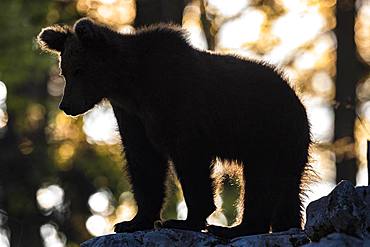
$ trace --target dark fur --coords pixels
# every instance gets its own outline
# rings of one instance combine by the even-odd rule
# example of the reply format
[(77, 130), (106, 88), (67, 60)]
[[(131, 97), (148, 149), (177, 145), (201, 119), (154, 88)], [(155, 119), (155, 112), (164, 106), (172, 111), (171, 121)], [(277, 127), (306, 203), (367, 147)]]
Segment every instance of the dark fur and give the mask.
[[(168, 160), (172, 160), (182, 187), (188, 210), (187, 221), (173, 220), (162, 222), (162, 226), (196, 230), (204, 229), (207, 217), (215, 210), (210, 164), (217, 157), (224, 160), (235, 160), (244, 165), (246, 197), (241, 225), (231, 228), (208, 226), (209, 231), (227, 237), (269, 232), (270, 226), (274, 232), (301, 226), (300, 197), (301, 180), (307, 163), (310, 140), (309, 127), (305, 109), (299, 99), (283, 77), (272, 66), (230, 55), (223, 55), (194, 49), (187, 41), (185, 33), (177, 27), (161, 25), (142, 29), (133, 34), (119, 34), (105, 27), (99, 26), (87, 19), (81, 19), (73, 29), (64, 28), (62, 37), (58, 28), (49, 28), (39, 34), (39, 41), (45, 49), (55, 50), (61, 54), (61, 71), (67, 82), (60, 108), (70, 115), (79, 115), (90, 109), (103, 98), (109, 99), (114, 109), (125, 149), (133, 191), (138, 205), (138, 213), (132, 221), (119, 223), (116, 227), (116, 232), (141, 230), (153, 228), (153, 222), (159, 219), (164, 196), (164, 184), (168, 166)], [(60, 48), (60, 41), (64, 39), (64, 45)], [(54, 40), (50, 30), (55, 30)], [(48, 30), (48, 39), (43, 38)]]

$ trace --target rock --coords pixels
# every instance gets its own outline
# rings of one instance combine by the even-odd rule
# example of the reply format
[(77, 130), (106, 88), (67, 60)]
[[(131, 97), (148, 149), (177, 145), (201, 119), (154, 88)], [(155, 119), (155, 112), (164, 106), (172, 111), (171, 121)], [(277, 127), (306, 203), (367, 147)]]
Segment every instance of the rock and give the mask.
[(283, 247), (288, 246), (286, 247), (293, 246), (300, 246), (304, 244), (309, 243), (310, 241), (304, 231), (297, 229), (291, 229), (287, 231), (276, 233), (256, 235), (242, 237), (236, 238), (227, 243), (223, 245), (216, 245), (219, 246), (231, 246), (236, 247), (240, 246), (257, 247), (262, 246), (267, 247), (271, 246), (276, 247), (282, 246)]
[(304, 231), (297, 229), (291, 229), (288, 231), (276, 233), (240, 237), (230, 240), (221, 239), (213, 235), (206, 233), (172, 229), (162, 229), (129, 233), (112, 234), (91, 239), (81, 244), (81, 247), (122, 247), (127, 246), (131, 247), (140, 246), (171, 246), (175, 247), (179, 246), (213, 246), (218, 247), (231, 246), (235, 247), (242, 246), (251, 246), (249, 247), (262, 246), (267, 247), (272, 246), (277, 247), (281, 246), (286, 247), (292, 246), (317, 247), (335, 247), (370, 246), (370, 186), (364, 186), (355, 188), (349, 181), (341, 181), (336, 187), (328, 196), (323, 197), (316, 201), (310, 203), (306, 211), (307, 219)]
[(198, 232), (170, 229), (159, 229), (161, 230), (139, 231), (132, 233), (121, 233), (109, 235), (104, 236), (95, 238), (87, 241), (80, 245), (83, 247), (121, 247), (128, 246), (126, 247), (145, 246), (191, 246), (189, 245), (198, 246), (210, 246), (215, 244), (218, 240), (217, 238), (211, 235), (206, 234)]
[(230, 241), (218, 238), (210, 234), (197, 232), (173, 229), (158, 229), (160, 230), (140, 231), (132, 233), (122, 233), (103, 236), (89, 240), (81, 244), (81, 247), (119, 247), (152, 246), (173, 246), (171, 247), (195, 246), (199, 247), (204, 246), (213, 246), (217, 247), (230, 246), (236, 247), (249, 246), (253, 247), (256, 246), (272, 246), (276, 247), (281, 246), (288, 247), (299, 246), (309, 242), (309, 240), (303, 231), (296, 229), (292, 229), (288, 231), (279, 233), (247, 236), (234, 239)]
[(366, 202), (369, 198), (369, 189), (360, 187), (357, 191), (349, 181), (341, 181), (329, 195), (321, 198), (320, 199), (310, 203), (306, 211), (307, 219), (305, 227), (305, 231), (311, 240), (316, 241), (329, 234), (335, 232), (340, 233), (344, 233), (351, 236), (362, 237), (367, 234), (367, 221), (370, 222), (369, 217), (370, 209)]
[(364, 201), (367, 207), (366, 210), (366, 229), (368, 234), (370, 231), (370, 186), (359, 186), (361, 187), (356, 187), (356, 192), (361, 199), (363, 201)]
[(341, 233), (332, 233), (325, 237), (320, 240), (320, 242), (313, 242), (305, 245), (302, 247), (346, 247), (365, 246), (370, 246), (370, 239), (364, 239), (366, 240), (361, 239)]

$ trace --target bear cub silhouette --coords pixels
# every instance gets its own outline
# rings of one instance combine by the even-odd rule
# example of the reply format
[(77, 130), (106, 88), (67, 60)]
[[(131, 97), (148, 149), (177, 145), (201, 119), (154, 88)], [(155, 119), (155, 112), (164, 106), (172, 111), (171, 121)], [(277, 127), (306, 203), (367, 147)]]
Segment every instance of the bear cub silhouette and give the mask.
[[(301, 228), (301, 184), (307, 165), (310, 140), (309, 125), (305, 109), (300, 100), (284, 78), (274, 67), (264, 63), (196, 49), (189, 44), (186, 32), (177, 27), (166, 25), (157, 25), (140, 29), (131, 34), (121, 34), (87, 19), (81, 19), (72, 27), (53, 26), (43, 29), (37, 38), (41, 48), (59, 55), (61, 72), (66, 82), (60, 109), (72, 116), (84, 113), (92, 108), (103, 99), (108, 99), (113, 106), (124, 148), (134, 196), (138, 206), (137, 215), (130, 221), (118, 223), (115, 227), (115, 232), (129, 232), (154, 228), (154, 222), (162, 227), (194, 230), (198, 231), (206, 229), (214, 234), (228, 238), (246, 235), (282, 231), (294, 227)], [(242, 223), (234, 227), (206, 225), (206, 218), (215, 210), (213, 181), (210, 176), (215, 158), (226, 161), (236, 161), (243, 166), (245, 194)], [(181, 185), (188, 210), (187, 220), (160, 221), (160, 214), (165, 195), (165, 182), (170, 160), (173, 164)]]

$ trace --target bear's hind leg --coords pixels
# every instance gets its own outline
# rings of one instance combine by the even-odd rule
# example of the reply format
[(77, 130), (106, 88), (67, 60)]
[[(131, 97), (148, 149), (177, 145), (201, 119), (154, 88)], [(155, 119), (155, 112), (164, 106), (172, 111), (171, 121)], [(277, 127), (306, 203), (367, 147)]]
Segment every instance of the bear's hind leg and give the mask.
[(213, 191), (213, 183), (211, 177), (211, 167), (210, 169), (211, 159), (205, 158), (195, 159), (195, 157), (200, 158), (195, 155), (194, 160), (193, 158), (184, 160), (182, 159), (173, 159), (176, 172), (182, 187), (184, 197), (188, 210), (187, 220), (169, 220), (162, 222), (161, 227), (168, 228), (173, 228), (198, 231), (205, 229), (207, 217), (216, 209), (214, 204)]
[(276, 170), (274, 192), (278, 196), (276, 199), (275, 207), (273, 211), (272, 222), (272, 231), (276, 232), (288, 230), (291, 228), (301, 228), (301, 222), (302, 218), (301, 211), (301, 200), (300, 196), (301, 192), (301, 183), (302, 175), (304, 175), (308, 157), (308, 144), (304, 146), (295, 145), (296, 149), (289, 152), (283, 150), (280, 152), (278, 164), (281, 168)]
[(301, 212), (300, 189), (300, 180), (282, 180), (278, 183), (281, 185), (276, 187), (280, 189), (280, 196), (277, 201), (273, 214), (272, 221), (272, 231), (277, 232), (289, 230), (291, 228), (301, 228)]

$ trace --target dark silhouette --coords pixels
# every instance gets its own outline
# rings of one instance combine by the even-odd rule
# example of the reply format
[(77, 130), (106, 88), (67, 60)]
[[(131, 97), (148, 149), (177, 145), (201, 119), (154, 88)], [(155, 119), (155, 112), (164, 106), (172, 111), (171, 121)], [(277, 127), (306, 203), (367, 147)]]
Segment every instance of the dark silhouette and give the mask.
[[(217, 157), (226, 160), (237, 160), (246, 166), (244, 170), (246, 194), (242, 224), (232, 228), (208, 226), (208, 230), (220, 236), (229, 237), (268, 232), (271, 226), (274, 232), (301, 226), (301, 179), (305, 173), (310, 141), (309, 127), (305, 110), (299, 99), (284, 79), (272, 66), (231, 56), (201, 51), (193, 48), (187, 41), (186, 34), (179, 28), (166, 25), (159, 25), (141, 29), (134, 34), (119, 34), (106, 27), (100, 26), (87, 19), (82, 19), (76, 23), (74, 28), (64, 27), (50, 27), (43, 30), (38, 37), (43, 49), (59, 53), (61, 57), (61, 71), (66, 80), (66, 86), (60, 108), (70, 115), (78, 115), (87, 111), (104, 98), (108, 98), (114, 107), (122, 109), (119, 114), (115, 111), (124, 145), (134, 194), (138, 205), (138, 213), (132, 221), (116, 224), (116, 232), (133, 231), (153, 228), (153, 223), (159, 218), (164, 196), (164, 182), (168, 167), (167, 161), (172, 160), (182, 187), (188, 210), (187, 220), (171, 220), (162, 222), (160, 226), (194, 230), (206, 229), (206, 219), (214, 210), (212, 181), (210, 177), (212, 161)], [(130, 115), (131, 122), (121, 121)]]

